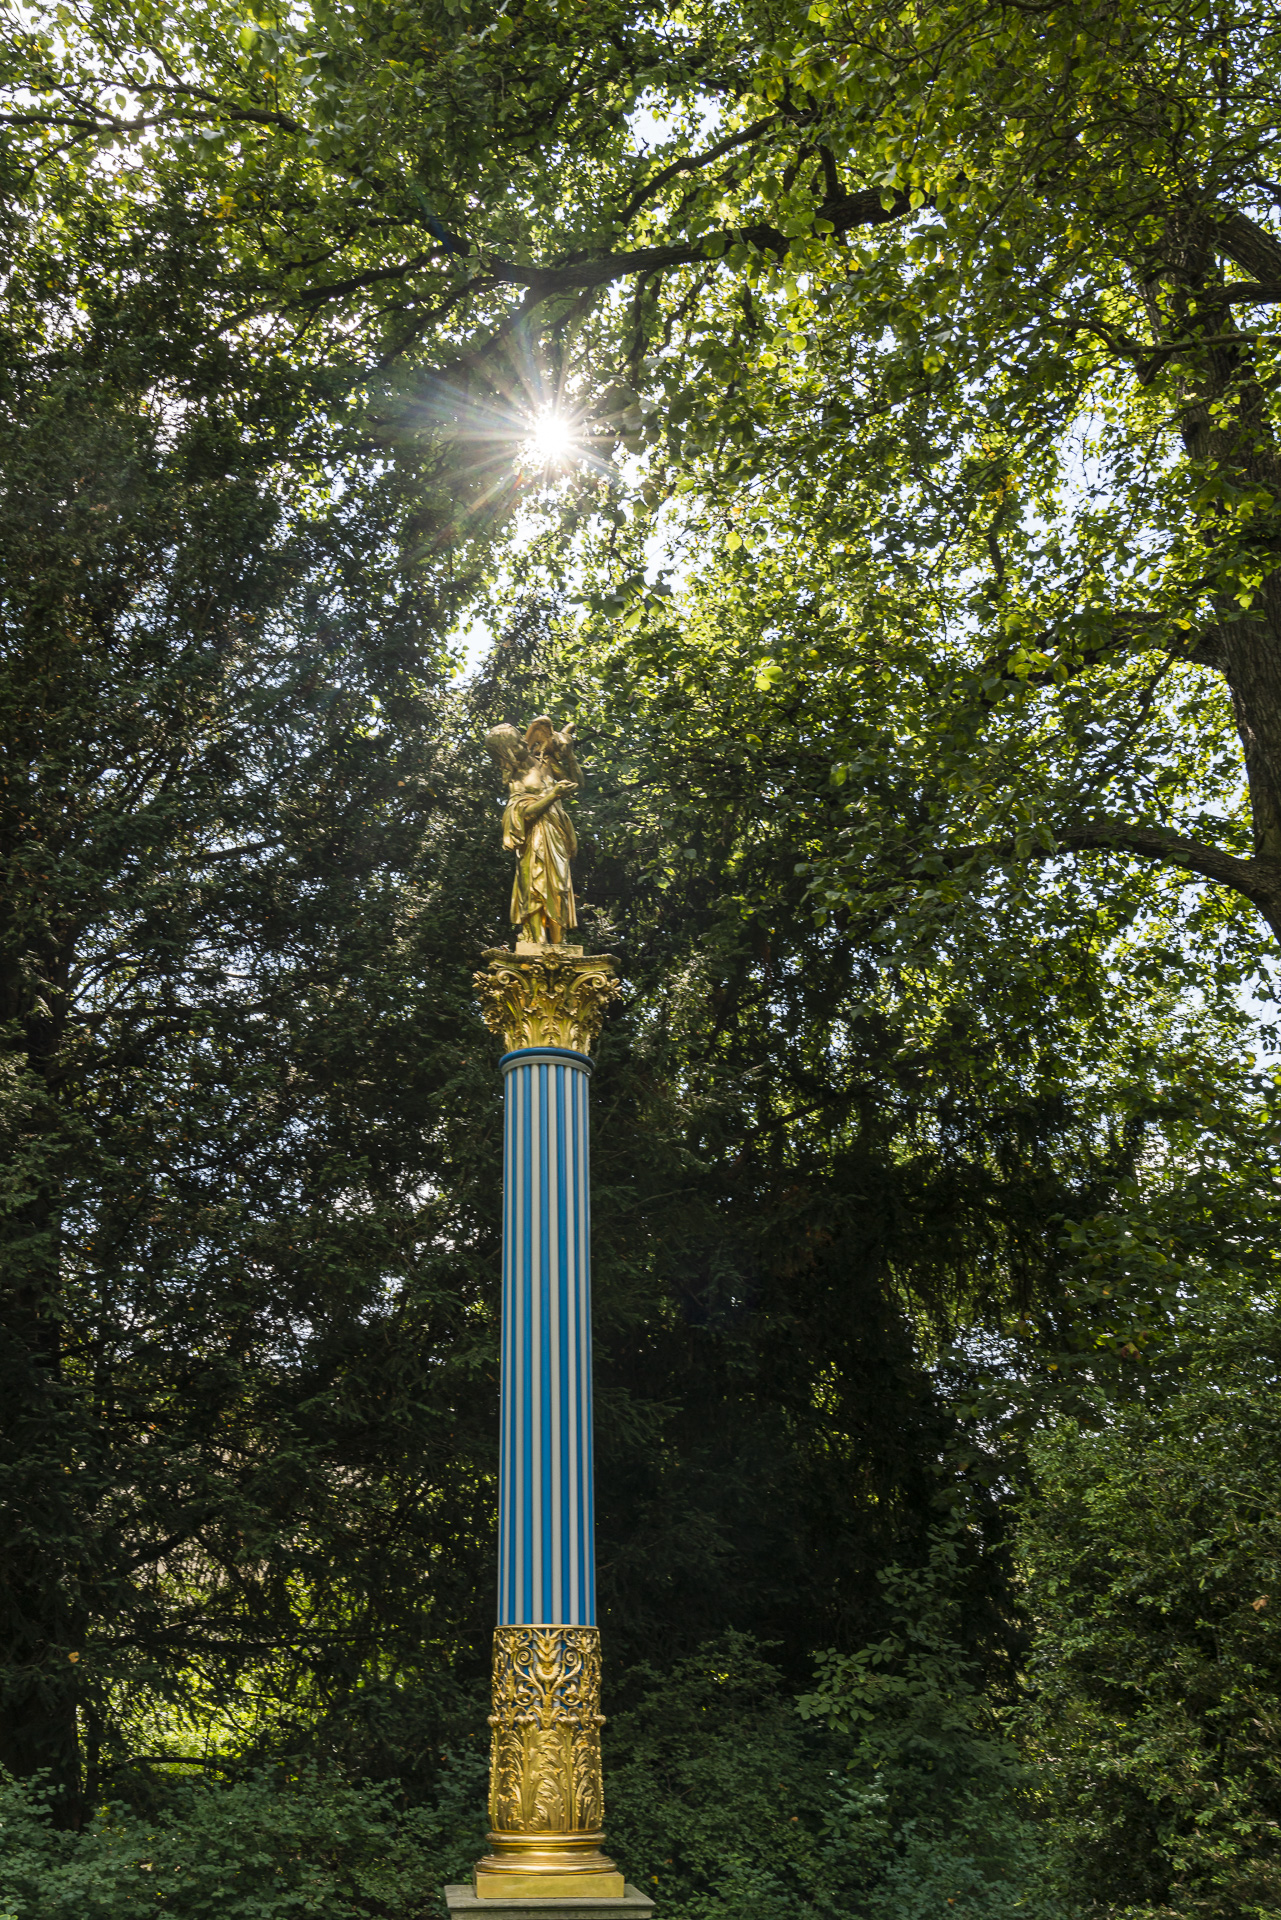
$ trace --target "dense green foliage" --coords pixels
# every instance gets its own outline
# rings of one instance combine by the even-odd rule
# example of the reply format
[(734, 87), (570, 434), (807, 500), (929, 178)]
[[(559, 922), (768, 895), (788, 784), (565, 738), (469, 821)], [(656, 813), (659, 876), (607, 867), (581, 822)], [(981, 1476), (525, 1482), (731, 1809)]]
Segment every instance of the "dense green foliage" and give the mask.
[(369, 1916), (433, 1911), (441, 1882), (462, 1872), (482, 1837), (475, 1807), (484, 1786), (480, 1767), (474, 1765), (445, 1771), (432, 1809), (399, 1810), (385, 1786), (353, 1785), (306, 1774), (291, 1780), (253, 1773), (233, 1784), (187, 1782), (165, 1786), (158, 1805), (143, 1811), (120, 1802), (107, 1805), (78, 1833), (58, 1830), (39, 1791), (14, 1784), (0, 1794), (5, 1849), (0, 1874), (0, 1914), (10, 1920), (140, 1920), (149, 1915), (182, 1915), (184, 1920), (281, 1920), (304, 1915), (320, 1920), (369, 1920)]
[[(913, 1658), (903, 1686), (883, 1674), (878, 1699), (860, 1688), (860, 1740), (804, 1724), (775, 1667), (749, 1639), (732, 1633), (661, 1673), (645, 1666), (617, 1676), (626, 1705), (609, 1722), (610, 1840), (631, 1878), (650, 1891), (673, 1920), (728, 1920), (748, 1902), (762, 1920), (837, 1920), (849, 1913), (926, 1915), (945, 1905), (965, 1920), (993, 1913), (1061, 1920), (1015, 1753), (988, 1725), (991, 1711), (965, 1679), (966, 1658), (919, 1610), (925, 1576), (908, 1599), (906, 1631), (929, 1650)], [(387, 1786), (353, 1785), (319, 1774), (251, 1773), (234, 1782), (163, 1782), (145, 1808), (115, 1802), (77, 1833), (58, 1831), (37, 1789), (13, 1785), (0, 1794), (0, 1912), (8, 1920), (129, 1920), (152, 1912), (200, 1920), (213, 1915), (369, 1920), (440, 1912), (441, 1883), (464, 1877), (482, 1842), (483, 1750), (477, 1741), (445, 1756), (430, 1804), (401, 1805)], [(802, 1703), (811, 1721), (848, 1714), (848, 1693), (829, 1666), (821, 1693)], [(888, 1642), (877, 1661), (894, 1659)]]
[(1189, 1343), (1170, 1389), (1147, 1396), (1089, 1428), (1071, 1422), (1053, 1427), (1036, 1443), (1037, 1491), (1024, 1532), (1025, 1576), (1038, 1619), (1027, 1724), (1062, 1805), (1062, 1832), (1071, 1842), (1076, 1883), (1083, 1895), (1121, 1902), (1134, 1912), (1261, 1915), (1276, 1912), (1281, 1785), (1276, 1590), (1281, 1557), (1278, 1518), (1277, 1330), (1275, 1316), (1237, 1310)]
[[(428, 829), (432, 700), (440, 661), (430, 593), (396, 567), (396, 487), (333, 501), (316, 484), (316, 445), (280, 457), (271, 417), (258, 433), (237, 382), (194, 366), (186, 395), (157, 400), (134, 342), (114, 337), (136, 292), (128, 249), (101, 262), (100, 302), (80, 342), (15, 323), (6, 368), (2, 541), (5, 918), (0, 958), (8, 1068), (0, 1095), (4, 1172), (3, 1495), (19, 1523), (6, 1555), (2, 1759), (20, 1772), (46, 1765), (74, 1791), (78, 1710), (91, 1799), (128, 1723), (142, 1748), (160, 1702), (236, 1701), (253, 1721), (256, 1663), (271, 1674), (276, 1710), (305, 1695), (309, 1714), (371, 1659), (431, 1645), (420, 1579), (428, 1542), (486, 1531), (483, 1473), (440, 1494), (430, 1534), (397, 1485), (434, 1486), (433, 1455), (462, 1451), (452, 1399), (468, 1404), (480, 1307), (464, 1283), (440, 1301), (417, 1218), (436, 1163), (447, 1160), (465, 1219), (471, 1183), (494, 1184), (487, 1160), (422, 1125), (430, 1078), (407, 1032), (448, 1028), (467, 989), (461, 967), (450, 983), (415, 950), (414, 926), (444, 926), (428, 909), (406, 916)], [(449, 1355), (455, 1386), (425, 1405), (412, 1355), (419, 1341)], [(413, 1335), (394, 1332), (409, 1291), (419, 1298)], [(422, 885), (448, 893), (447, 862), (434, 861)], [(486, 1459), (489, 1439), (478, 1422), (467, 1443)], [(375, 1090), (397, 1079), (395, 1115)]]
[[(1281, 894), (1281, 711), (1276, 334), (1256, 318), (1281, 299), (1276, 18), (1245, 6), (988, 6), (525, 0), (8, 7), (0, 44), (0, 219), (0, 1649), (0, 1916), (427, 1914), (479, 1848), (495, 1462), (499, 1097), (469, 978), (506, 898), (484, 729), (547, 708), (579, 724), (589, 785), (578, 801), (587, 938), (622, 952), (629, 995), (604, 1036), (594, 1090), (600, 1581), (608, 1646), (610, 1844), (676, 1920), (787, 1916), (1254, 1915), (1275, 1909), (1273, 1387), (1280, 1131), (1266, 1049)], [(454, 673), (471, 622), (495, 643), (470, 681)], [(530, 438), (551, 406), (571, 440), (559, 463)]]

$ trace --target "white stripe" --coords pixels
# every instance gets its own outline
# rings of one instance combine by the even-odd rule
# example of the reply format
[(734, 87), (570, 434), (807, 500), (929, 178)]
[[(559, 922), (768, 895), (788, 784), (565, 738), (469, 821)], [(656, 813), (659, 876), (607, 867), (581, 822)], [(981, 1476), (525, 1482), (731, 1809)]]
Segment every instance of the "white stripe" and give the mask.
[(504, 1082), (504, 1186), (500, 1370), (500, 1464), (498, 1584), (498, 1622), (503, 1625), (508, 1563), (507, 1540), (507, 1521), (509, 1502), (509, 1433), (511, 1380), (509, 1359), (510, 1319), (508, 1276), (510, 1249), (512, 1108), (509, 1090)]
[(531, 1269), (530, 1274), (532, 1419), (530, 1429), (531, 1531), (532, 1593), (535, 1618), (542, 1612), (544, 1549), (541, 1494), (546, 1467), (542, 1450), (543, 1389), (542, 1384), (542, 1178), (546, 1144), (544, 1127), (540, 1124), (544, 1103), (546, 1065), (540, 1062), (534, 1067), (533, 1160), (531, 1171)]
[(590, 1379), (592, 1352), (590, 1273), (590, 1198), (588, 1184), (588, 1085), (584, 1078), (578, 1116), (578, 1147), (580, 1167), (579, 1195), (581, 1260), (578, 1278), (579, 1310), (582, 1334), (578, 1387), (583, 1438), (579, 1470), (581, 1475), (584, 1512), (582, 1555), (582, 1596), (580, 1608), (580, 1623), (588, 1623), (591, 1617), (591, 1557), (594, 1552), (594, 1521), (589, 1466), (592, 1458), (593, 1436), (591, 1420)]

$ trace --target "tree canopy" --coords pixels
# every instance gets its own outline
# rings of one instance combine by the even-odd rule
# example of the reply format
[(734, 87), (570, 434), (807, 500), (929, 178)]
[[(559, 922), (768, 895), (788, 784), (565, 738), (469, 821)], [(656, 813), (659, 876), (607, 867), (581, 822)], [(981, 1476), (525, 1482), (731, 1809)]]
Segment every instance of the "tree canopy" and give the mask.
[[(1276, 678), (1274, 370), (1266, 313), (1281, 291), (1274, 183), (1276, 28), (1268, 11), (1179, 3), (1165, 8), (741, 8), (325, 8), (296, 16), (91, 9), (14, 32), (9, 45), (14, 174), (116, 206), (139, 165), (218, 264), (212, 305), (223, 330), (262, 329), (278, 351), (364, 399), (363, 432), (446, 447), (455, 509), (512, 494), (512, 452), (531, 407), (565, 400), (598, 451), (621, 434), (662, 444), (751, 581), (758, 547), (823, 550), (835, 577), (838, 620), (871, 660), (918, 657), (898, 735), (917, 738), (931, 787), (906, 842), (872, 828), (820, 856), (814, 886), (837, 906), (871, 886), (947, 893), (1002, 862), (1117, 851), (1235, 892), (1277, 929), (1281, 705)], [(793, 589), (789, 644), (761, 656), (783, 679), (806, 668)], [(1233, 796), (1241, 756), (1249, 785), (1245, 817)]]
[[(5, 268), (0, 365), (0, 1268), (0, 1764), (11, 1774), (0, 1890), (25, 1920), (133, 1913), (143, 1863), (171, 1912), (213, 1911), (181, 1865), (195, 1833), (245, 1898), (347, 1917), (424, 1904), (472, 1844), (490, 1607), (497, 1392), (499, 1092), (469, 979), (506, 903), (485, 729), (545, 709), (578, 723), (588, 783), (577, 804), (587, 936), (623, 957), (629, 997), (603, 1038), (594, 1097), (601, 1589), (617, 1690), (621, 1832), (674, 1914), (1068, 1913), (1082, 1885), (1115, 1913), (1259, 1913), (1273, 1884), (1271, 1736), (1247, 1753), (1267, 1681), (1267, 1431), (1250, 1432), (1275, 1347), (1278, 1106), (1269, 1050), (1281, 905), (1281, 675), (1275, 305), (1281, 298), (1276, 19), (1248, 6), (811, 5), (563, 0), (123, 8), (87, 3), (6, 10), (0, 60)], [(1177, 1708), (1162, 1687), (1163, 1647), (1201, 1690)], [(1187, 1565), (1192, 1535), (1223, 1553), (1213, 1592)], [(711, 1770), (734, 1784), (716, 1817), (690, 1817)], [(1202, 1456), (1245, 1448), (1235, 1493)], [(165, 1785), (177, 1762), (210, 1769), (209, 1791)]]

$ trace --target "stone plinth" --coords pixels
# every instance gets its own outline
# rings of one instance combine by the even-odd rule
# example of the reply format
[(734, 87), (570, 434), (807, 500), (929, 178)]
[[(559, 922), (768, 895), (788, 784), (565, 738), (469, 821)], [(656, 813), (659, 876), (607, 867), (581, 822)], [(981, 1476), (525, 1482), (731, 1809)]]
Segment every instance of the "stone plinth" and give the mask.
[(648, 1920), (654, 1909), (654, 1901), (629, 1884), (622, 1898), (565, 1898), (556, 1896), (540, 1899), (479, 1898), (468, 1884), (446, 1885), (445, 1892), (451, 1920)]

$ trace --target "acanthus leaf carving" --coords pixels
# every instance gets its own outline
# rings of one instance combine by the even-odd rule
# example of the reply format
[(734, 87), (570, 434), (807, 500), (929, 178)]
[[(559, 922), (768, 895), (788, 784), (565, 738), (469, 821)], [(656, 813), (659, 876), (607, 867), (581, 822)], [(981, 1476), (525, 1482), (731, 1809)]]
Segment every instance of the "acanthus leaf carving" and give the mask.
[(569, 954), (551, 944), (537, 953), (512, 953), (504, 949), (488, 952), (489, 967), (474, 976), (485, 1023), (502, 1038), (509, 1051), (536, 1046), (561, 1047), (588, 1054), (598, 1038), (607, 1008), (620, 992), (617, 961), (610, 955)]
[(581, 1626), (499, 1626), (494, 1643), (490, 1821), (493, 1832), (566, 1834), (599, 1831), (604, 1819), (600, 1745), (600, 1657), (598, 1628)]

